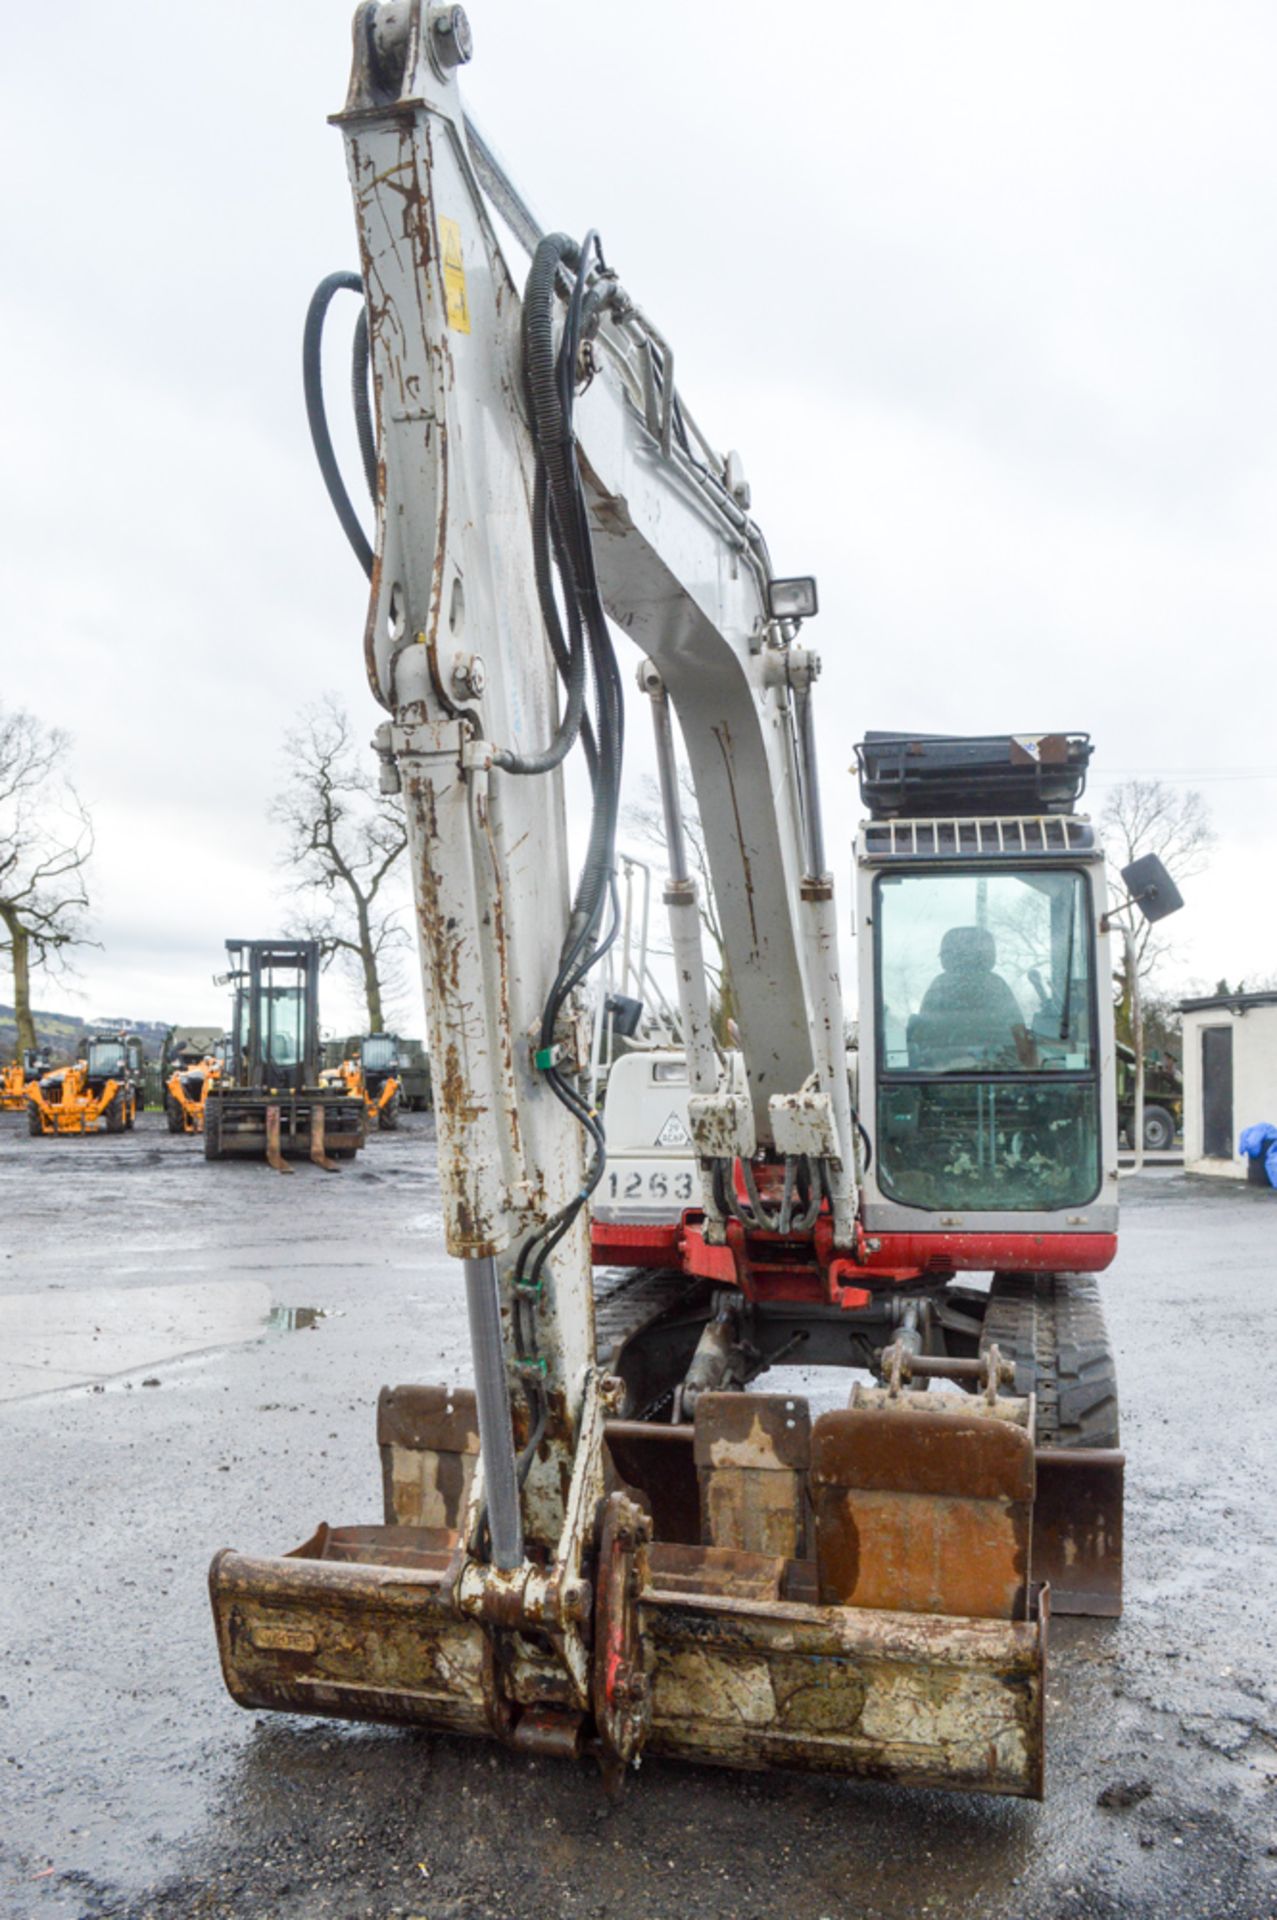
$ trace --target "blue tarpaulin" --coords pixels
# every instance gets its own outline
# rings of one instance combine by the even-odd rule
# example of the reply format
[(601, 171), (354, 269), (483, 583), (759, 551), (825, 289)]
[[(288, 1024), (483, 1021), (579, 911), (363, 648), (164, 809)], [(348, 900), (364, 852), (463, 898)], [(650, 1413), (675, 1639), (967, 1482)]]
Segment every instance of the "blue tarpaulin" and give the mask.
[(1277, 1127), (1268, 1122), (1261, 1122), (1247, 1128), (1242, 1132), (1239, 1142), (1239, 1153), (1244, 1157), (1262, 1162), (1270, 1186), (1277, 1188)]

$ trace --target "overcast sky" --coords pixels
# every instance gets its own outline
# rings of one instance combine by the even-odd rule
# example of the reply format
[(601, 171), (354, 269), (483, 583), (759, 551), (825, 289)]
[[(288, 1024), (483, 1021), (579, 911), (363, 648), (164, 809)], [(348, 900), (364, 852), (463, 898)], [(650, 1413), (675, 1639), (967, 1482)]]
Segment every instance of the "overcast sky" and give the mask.
[[(817, 574), (823, 610), (804, 636), (826, 659), (820, 727), (828, 837), (845, 901), (855, 797), (851, 745), (867, 727), (972, 731), (1087, 727), (1097, 739), (1093, 804), (1108, 782), (1143, 773), (1202, 788), (1221, 838), (1209, 875), (1193, 884), (1168, 985), (1277, 972), (1275, 441), (1273, 101), (1277, 8), (1236, 3), (857, 0), (801, 6), (696, 0), (659, 12), (604, 0), (474, 0), (466, 101), (545, 223), (577, 232), (596, 225), (627, 286), (675, 344), (682, 390), (713, 439), (741, 450), (778, 571)], [(84, 958), (77, 997), (40, 983), (36, 1003), (134, 1017), (217, 1021), (225, 998), (210, 985), (226, 935), (275, 931), (284, 918), (266, 813), (286, 731), (306, 702), (333, 688), (369, 735), (378, 717), (361, 672), (364, 582), (333, 519), (308, 445), (298, 373), (303, 312), (315, 281), (356, 258), (340, 135), (325, 123), (346, 92), (348, 0), (224, 0), (216, 7), (68, 0), (55, 12), (11, 8), (6, 23), (2, 325), (6, 423), (0, 577), (5, 655), (0, 697), (74, 733), (75, 774), (97, 822), (94, 894), (102, 951)], [(356, 1010), (332, 991), (324, 1024), (343, 1027)], [(415, 1000), (400, 1028), (422, 1030)]]

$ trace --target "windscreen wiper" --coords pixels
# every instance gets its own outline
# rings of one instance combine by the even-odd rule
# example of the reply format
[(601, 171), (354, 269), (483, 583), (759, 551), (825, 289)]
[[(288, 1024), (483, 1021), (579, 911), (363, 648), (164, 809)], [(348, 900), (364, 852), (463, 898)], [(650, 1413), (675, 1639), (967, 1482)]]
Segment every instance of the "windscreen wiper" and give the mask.
[(1070, 1012), (1073, 977), (1073, 962), (1077, 904), (1077, 886), (1075, 882), (1073, 886), (1065, 959), (1066, 974), (1060, 1024), (1060, 1041), (1067, 1042), (1070, 1038)]

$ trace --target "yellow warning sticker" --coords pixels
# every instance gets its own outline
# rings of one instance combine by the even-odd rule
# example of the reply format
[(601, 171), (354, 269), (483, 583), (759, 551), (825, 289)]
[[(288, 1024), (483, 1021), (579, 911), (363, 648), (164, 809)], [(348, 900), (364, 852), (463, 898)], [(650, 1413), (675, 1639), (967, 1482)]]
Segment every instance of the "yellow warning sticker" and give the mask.
[(471, 332), (460, 225), (456, 221), (441, 217), (438, 222), (440, 237), (446, 314), (449, 327), (467, 334)]

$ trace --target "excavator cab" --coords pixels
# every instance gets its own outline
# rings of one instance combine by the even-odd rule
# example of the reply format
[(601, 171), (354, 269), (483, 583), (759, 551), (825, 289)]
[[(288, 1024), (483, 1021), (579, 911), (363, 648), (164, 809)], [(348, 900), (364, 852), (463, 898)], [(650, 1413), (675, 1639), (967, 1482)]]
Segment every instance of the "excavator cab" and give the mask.
[(228, 1069), (207, 1084), (203, 1099), (204, 1158), (214, 1160), (236, 1155), (263, 1156), (277, 1172), (292, 1172), (289, 1159), (303, 1156), (332, 1171), (338, 1159), (352, 1158), (367, 1138), (363, 1104), (343, 1087), (326, 1086), (321, 1078), (318, 1009), (319, 945), (313, 940), (227, 940), (230, 967), (222, 982), (234, 988)]
[(862, 794), (871, 813), (856, 839), (858, 922), (862, 929), (859, 1111), (873, 1152), (862, 1187), (865, 1230), (874, 1234), (979, 1232), (1010, 1272), (1022, 1267), (1046, 1234), (1053, 1237), (1061, 1265), (1106, 1266), (1117, 1219), (1114, 1051), (1104, 916), (1108, 905), (1104, 858), (1093, 826), (1074, 812), (1091, 747), (1084, 735), (963, 741), (872, 735), (860, 746)]

